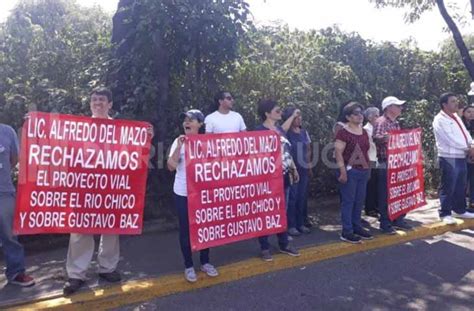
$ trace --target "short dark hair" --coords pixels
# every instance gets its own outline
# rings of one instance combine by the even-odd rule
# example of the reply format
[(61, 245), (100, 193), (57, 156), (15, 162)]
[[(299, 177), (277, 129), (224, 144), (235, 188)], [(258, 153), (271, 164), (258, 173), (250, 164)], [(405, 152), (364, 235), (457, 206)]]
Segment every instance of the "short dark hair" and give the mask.
[(231, 92), (225, 90), (221, 90), (215, 94), (214, 99), (214, 106), (212, 110), (214, 111), (218, 110), (220, 105), (219, 101), (224, 99), (225, 98), (225, 94), (228, 93), (232, 95)]
[(472, 105), (467, 105), (464, 107), (462, 112), (464, 113), (469, 109), (474, 109), (474, 106)]
[(112, 99), (112, 94), (111, 90), (105, 87), (102, 86), (94, 88), (91, 92), (90, 95), (91, 96), (95, 94), (98, 95), (106, 96), (108, 101), (108, 102), (112, 102), (113, 98)]
[(364, 110), (364, 107), (359, 103), (355, 101), (351, 101), (351, 102), (344, 106), (343, 111), (342, 109), (342, 114), (345, 120), (346, 123), (347, 121), (347, 117), (353, 114), (354, 111), (359, 108), (361, 111), (362, 114)]
[(357, 102), (353, 100), (351, 100), (344, 102), (339, 108), (339, 112), (338, 116), (336, 120), (337, 122), (341, 122), (346, 123), (347, 121), (345, 114), (344, 116), (344, 111), (345, 107), (352, 103), (357, 103)]
[(450, 97), (454, 97), (458, 96), (454, 93), (450, 92), (446, 92), (441, 95), (439, 99), (440, 108), (442, 109), (444, 108), (444, 104), (447, 104)]
[(266, 113), (270, 113), (278, 104), (276, 100), (270, 99), (260, 99), (258, 103), (257, 112), (261, 120), (261, 121), (265, 121), (267, 117), (266, 114)]

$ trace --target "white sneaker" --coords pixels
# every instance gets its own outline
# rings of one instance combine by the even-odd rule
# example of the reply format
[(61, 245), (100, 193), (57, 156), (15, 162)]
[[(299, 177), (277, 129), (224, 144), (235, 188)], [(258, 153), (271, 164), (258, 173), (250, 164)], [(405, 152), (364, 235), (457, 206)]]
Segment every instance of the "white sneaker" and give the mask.
[(189, 282), (193, 283), (197, 281), (197, 276), (194, 268), (192, 267), (190, 268), (186, 268), (184, 272), (185, 279)]
[(474, 213), (468, 212), (467, 211), (461, 214), (459, 214), (455, 212), (452, 213), (454, 217), (459, 218), (470, 219), (474, 219)]
[(205, 273), (209, 276), (211, 277), (215, 277), (219, 275), (219, 274), (215, 267), (212, 265), (208, 263), (201, 266), (201, 271)]
[(450, 215), (443, 217), (441, 217), (441, 220), (444, 224), (451, 225), (457, 224), (456, 220)]

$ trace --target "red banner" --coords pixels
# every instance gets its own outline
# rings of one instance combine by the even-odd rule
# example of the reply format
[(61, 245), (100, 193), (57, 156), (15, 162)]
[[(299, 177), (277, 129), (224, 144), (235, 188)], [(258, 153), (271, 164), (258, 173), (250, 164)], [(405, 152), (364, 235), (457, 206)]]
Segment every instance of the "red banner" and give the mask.
[(419, 127), (418, 129), (393, 131), (389, 135), (389, 140), (387, 146), (387, 185), (388, 213), (390, 220), (394, 220), (401, 215), (426, 204), (424, 190), (423, 160), (422, 145), (422, 131)]
[(280, 138), (277, 134), (271, 131), (260, 131), (229, 134), (192, 135), (187, 137), (185, 144), (189, 220), (191, 245), (193, 250), (198, 250), (261, 236), (285, 231), (287, 226), (282, 171), (282, 160)]
[(17, 204), (13, 231), (18, 234), (67, 233), (102, 234), (140, 234), (142, 229), (142, 220), (150, 146), (149, 124), (144, 122), (102, 119), (36, 112), (29, 114), (22, 130)]

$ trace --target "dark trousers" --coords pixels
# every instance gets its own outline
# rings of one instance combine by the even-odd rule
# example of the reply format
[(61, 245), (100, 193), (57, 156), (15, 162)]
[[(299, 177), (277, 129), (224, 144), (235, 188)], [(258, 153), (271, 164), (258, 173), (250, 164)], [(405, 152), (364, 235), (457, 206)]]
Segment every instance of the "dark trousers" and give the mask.
[[(175, 206), (177, 210), (179, 223), (179, 237), (180, 245), (184, 260), (185, 268), (189, 268), (193, 267), (193, 263), (191, 247), (190, 243), (189, 230), (188, 210), (187, 197), (174, 194), (174, 198), (175, 202)], [(205, 249), (200, 251), (200, 261), (202, 265), (209, 263), (209, 249)]]
[[(379, 162), (379, 165), (376, 170), (377, 170), (378, 187), (377, 190), (377, 205), (380, 216), (379, 221), (380, 219), (380, 229), (386, 229), (391, 228), (392, 224), (388, 216), (388, 212), (387, 179), (387, 162)], [(406, 215), (405, 214), (398, 217), (393, 223), (399, 222), (403, 222)]]
[(467, 177), (467, 165), (465, 157), (457, 159), (453, 158), (447, 158), (439, 157), (439, 164), (441, 175), (441, 180), (439, 190), (440, 205), (439, 216), (442, 217), (450, 215), (453, 210), (457, 213), (462, 214), (466, 211), (465, 193)]
[[(287, 231), (285, 230), (284, 232), (280, 233), (277, 234), (278, 242), (280, 249), (284, 249), (288, 247), (288, 243), (289, 244)], [(262, 236), (258, 238), (261, 250), (269, 250), (270, 246), (268, 239), (268, 236)], [(284, 188), (285, 198), (285, 206), (286, 210), (288, 210), (289, 204), (289, 195), (290, 191), (289, 186), (288, 186)]]
[(370, 176), (367, 185), (365, 204), (365, 214), (369, 214), (372, 212), (377, 212), (378, 210), (377, 205), (378, 179), (377, 177), (376, 162), (371, 162)]
[(287, 214), (288, 224), (288, 228), (299, 228), (304, 225), (307, 215), (307, 194), (309, 178), (309, 174), (307, 169), (298, 170), (300, 181), (290, 186), (289, 200)]
[(474, 206), (474, 163), (467, 163), (468, 175), (468, 190), (469, 194), (468, 194), (470, 206)]

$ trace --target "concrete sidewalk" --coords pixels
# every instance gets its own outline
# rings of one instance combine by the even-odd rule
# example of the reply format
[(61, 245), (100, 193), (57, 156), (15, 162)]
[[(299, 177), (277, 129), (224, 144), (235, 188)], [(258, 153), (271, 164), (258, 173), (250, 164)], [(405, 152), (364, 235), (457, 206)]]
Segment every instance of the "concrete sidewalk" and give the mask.
[[(139, 236), (121, 236), (121, 259), (118, 267), (122, 274), (124, 283), (133, 283), (133, 281), (182, 274), (184, 267), (179, 248), (177, 231), (159, 232), (149, 229), (147, 233)], [(67, 247), (63, 246), (55, 249), (49, 249), (27, 256), (27, 262), (28, 272), (36, 278), (37, 284), (30, 288), (21, 288), (7, 284), (4, 275), (0, 275), (0, 307), (41, 299), (57, 297), (62, 296), (62, 287), (66, 279), (65, 268), (64, 270)], [(317, 247), (339, 242), (340, 220), (337, 198), (310, 202), (311, 216), (315, 223), (312, 233), (294, 238), (293, 245), (299, 248)], [(253, 239), (211, 249), (211, 262), (218, 268), (222, 266), (244, 261), (259, 256), (259, 243)], [(427, 206), (409, 214), (407, 218), (411, 224), (417, 226), (426, 225), (438, 222), (437, 211), (438, 200), (431, 200)], [(83, 292), (110, 284), (99, 281), (95, 272), (96, 265), (94, 261), (88, 273), (89, 279)], [(344, 254), (344, 251), (353, 251), (353, 245), (336, 243), (327, 250), (328, 254), (327, 258), (331, 258), (331, 252)], [(373, 233), (378, 235), (378, 221), (370, 217), (365, 217), (371, 224)], [(277, 245), (274, 237), (270, 239), (272, 244)], [(195, 267), (199, 267), (199, 262), (195, 257)], [(272, 251), (276, 253), (276, 248)]]

